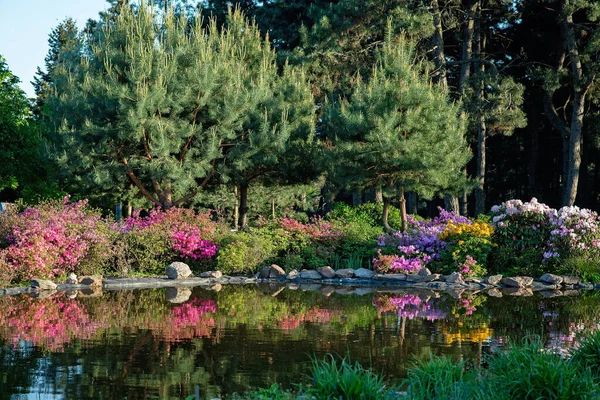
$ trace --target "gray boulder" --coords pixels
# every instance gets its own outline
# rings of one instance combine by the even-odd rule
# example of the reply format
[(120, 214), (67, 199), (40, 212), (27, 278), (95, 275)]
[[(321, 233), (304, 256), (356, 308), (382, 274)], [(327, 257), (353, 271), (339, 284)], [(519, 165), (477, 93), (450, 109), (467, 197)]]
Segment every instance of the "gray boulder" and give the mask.
[(485, 280), (485, 283), (490, 285), (494, 285), (494, 286), (498, 285), (501, 281), (503, 277), (502, 275), (490, 275), (492, 276), (488, 276)]
[(423, 276), (427, 276), (431, 275), (431, 271), (427, 268), (421, 268), (418, 273), (418, 275)]
[(85, 285), (87, 285), (91, 287), (102, 287), (102, 282), (103, 278), (102, 275), (90, 275), (88, 276), (83, 276), (79, 278), (79, 283)]
[(65, 283), (68, 284), (78, 284), (79, 282), (76, 274), (74, 273), (70, 273), (67, 278)]
[(397, 273), (399, 274), (378, 274), (374, 275), (374, 279), (377, 280), (401, 281), (406, 281), (407, 279), (407, 275)]
[(184, 288), (168, 287), (166, 290), (166, 300), (172, 303), (176, 304), (183, 303), (189, 300), (192, 293), (192, 290), (188, 288)]
[(446, 283), (459, 284), (463, 285), (465, 284), (464, 280), (462, 276), (459, 272), (454, 272), (452, 273), (446, 277), (445, 281)]
[(580, 281), (581, 280), (577, 277), (573, 276), (561, 276), (563, 279), (562, 284), (565, 285), (577, 285)]
[(265, 279), (269, 278), (274, 279), (285, 277), (285, 271), (279, 266), (275, 264), (271, 264), (273, 265), (263, 267), (260, 272), (259, 277)]
[(31, 287), (38, 288), (40, 289), (38, 290), (55, 290), (57, 289), (57, 285), (53, 282), (49, 280), (37, 279), (32, 279), (30, 282)]
[(169, 279), (184, 279), (191, 276), (192, 272), (188, 265), (182, 262), (173, 262), (166, 267), (166, 274)]
[(323, 276), (317, 271), (315, 270), (302, 270), (300, 273), (300, 278), (305, 279), (311, 279), (318, 280), (322, 279)]
[(300, 273), (295, 269), (291, 271), (287, 274), (286, 279), (291, 280), (298, 278), (300, 275)]
[(532, 277), (522, 276), (516, 276), (518, 277), (502, 278), (501, 283), (509, 287), (521, 288), (530, 287), (531, 287), (533, 283), (533, 279)]
[(346, 268), (348, 269), (340, 269), (336, 271), (335, 272), (335, 276), (339, 278), (345, 279), (352, 278), (355, 276), (355, 270), (350, 268)]
[(541, 282), (547, 283), (549, 284), (558, 285), (562, 284), (563, 280), (563, 277), (554, 274), (548, 273), (546, 273), (541, 276), (538, 280)]
[[(217, 279), (222, 277), (223, 276), (222, 272), (217, 270), (218, 271), (206, 271), (201, 273), (200, 276), (202, 278), (212, 278)], [(191, 272), (190, 270), (190, 274), (191, 276)]]
[(371, 279), (376, 274), (372, 271), (364, 268), (360, 268), (355, 270), (355, 276), (358, 278), (367, 279)]
[(318, 271), (324, 278), (330, 279), (335, 277), (336, 275), (334, 270), (329, 266), (325, 266), (325, 267), (318, 268), (317, 272)]

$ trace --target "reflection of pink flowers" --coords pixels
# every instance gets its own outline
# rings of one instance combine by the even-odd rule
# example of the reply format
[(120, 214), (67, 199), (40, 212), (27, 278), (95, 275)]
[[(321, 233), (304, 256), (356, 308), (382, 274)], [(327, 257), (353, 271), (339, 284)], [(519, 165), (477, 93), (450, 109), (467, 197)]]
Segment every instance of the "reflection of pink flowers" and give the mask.
[[(434, 306), (431, 301), (427, 302), (418, 296), (410, 294), (406, 294), (399, 297), (395, 297), (389, 298), (389, 302), (393, 307), (399, 316), (404, 318), (411, 319), (421, 318), (430, 321), (446, 318), (446, 314)], [(375, 302), (376, 306), (381, 301), (376, 299)]]
[(319, 308), (314, 308), (305, 312), (297, 314), (287, 314), (277, 320), (277, 324), (278, 328), (288, 332), (296, 329), (301, 326), (302, 323), (309, 322), (322, 324), (326, 324), (330, 322), (333, 316), (339, 313), (332, 310)]

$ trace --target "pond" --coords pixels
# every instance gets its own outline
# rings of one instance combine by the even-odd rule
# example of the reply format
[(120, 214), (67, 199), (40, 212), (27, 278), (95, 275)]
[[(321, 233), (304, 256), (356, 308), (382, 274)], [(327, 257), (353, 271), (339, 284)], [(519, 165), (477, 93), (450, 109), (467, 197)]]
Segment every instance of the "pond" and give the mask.
[(203, 398), (220, 397), (277, 382), (288, 388), (303, 379), (312, 358), (331, 353), (347, 356), (393, 379), (404, 377), (411, 362), (430, 353), (444, 354), (476, 364), (481, 363), (487, 353), (497, 351), (510, 341), (532, 334), (542, 335), (549, 347), (566, 350), (575, 345), (579, 333), (595, 329), (600, 325), (600, 299), (595, 292), (583, 292), (575, 296), (545, 297), (539, 294), (528, 297), (505, 296), (498, 298), (483, 293), (392, 290), (363, 288), (355, 291), (342, 287), (306, 287), (295, 290), (278, 285), (240, 286), (228, 285), (219, 291), (196, 288), (192, 291), (169, 289), (105, 292), (100, 296), (85, 297), (81, 294), (59, 292), (45, 298), (25, 296), (0, 297), (0, 398), (147, 399), (180, 399), (194, 393), (194, 387), (199, 384)]

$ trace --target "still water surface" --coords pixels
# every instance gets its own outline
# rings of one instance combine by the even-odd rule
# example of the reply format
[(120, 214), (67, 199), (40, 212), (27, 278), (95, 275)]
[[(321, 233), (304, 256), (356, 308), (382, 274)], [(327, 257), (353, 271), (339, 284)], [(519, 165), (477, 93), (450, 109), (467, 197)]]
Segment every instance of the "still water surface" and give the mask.
[(566, 350), (575, 345), (579, 334), (600, 327), (600, 298), (594, 293), (548, 298), (538, 295), (527, 297), (506, 296), (498, 298), (464, 292), (441, 293), (398, 290), (394, 292), (350, 294), (347, 288), (323, 288), (319, 291), (292, 290), (276, 286), (227, 286), (218, 292), (195, 288), (192, 293), (171, 289), (107, 292), (98, 297), (69, 297), (61, 292), (46, 298), (22, 296), (0, 298), (0, 399), (181, 399), (193, 393), (198, 384), (204, 397), (221, 397), (277, 382), (288, 388), (307, 374), (311, 356), (322, 357), (328, 353), (346, 355), (397, 381), (405, 376), (407, 368), (415, 357), (444, 354), (473, 363), (481, 363), (487, 353), (497, 351), (510, 340), (517, 340), (529, 334), (542, 335), (549, 347)]

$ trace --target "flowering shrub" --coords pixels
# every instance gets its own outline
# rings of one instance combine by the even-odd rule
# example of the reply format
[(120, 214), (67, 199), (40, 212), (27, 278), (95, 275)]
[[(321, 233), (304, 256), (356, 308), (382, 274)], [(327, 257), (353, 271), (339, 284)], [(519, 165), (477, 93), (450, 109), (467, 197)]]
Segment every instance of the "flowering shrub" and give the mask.
[[(493, 222), (495, 226), (494, 240), (502, 247), (517, 252), (521, 251), (535, 255), (535, 263), (540, 266), (538, 273), (545, 271), (571, 273), (595, 280), (600, 279), (598, 264), (600, 260), (600, 221), (596, 212), (578, 207), (564, 207), (558, 210), (553, 209), (533, 198), (530, 202), (523, 203), (519, 200), (510, 200), (492, 208)], [(516, 269), (523, 270), (524, 266), (517, 262)], [(501, 263), (509, 263), (512, 261), (504, 259)], [(520, 256), (515, 255), (515, 260)]]
[(56, 278), (74, 271), (78, 274), (91, 272), (104, 268), (112, 257), (112, 234), (107, 223), (102, 219), (98, 213), (88, 207), (86, 200), (70, 203), (66, 196), (63, 201), (50, 201), (27, 209), (21, 213), (8, 217), (2, 221), (6, 233), (5, 241), (5, 261), (11, 268), (13, 282), (38, 277)]
[(132, 271), (163, 274), (165, 264), (170, 262), (175, 258), (183, 258), (189, 261), (211, 259), (217, 254), (218, 245), (212, 241), (217, 231), (217, 224), (211, 220), (209, 213), (197, 213), (189, 209), (173, 208), (165, 211), (153, 209), (148, 217), (140, 217), (138, 212), (116, 224), (114, 228), (121, 234), (119, 246), (119, 256), (117, 261), (119, 270), (126, 274)]
[(437, 308), (432, 301), (427, 301), (416, 295), (409, 294), (405, 294), (397, 297), (390, 297), (386, 295), (378, 295), (373, 300), (373, 305), (378, 308), (380, 312), (394, 311), (401, 317), (411, 320), (416, 318), (425, 319), (429, 321), (433, 321), (446, 318), (446, 313)]
[(431, 220), (416, 220), (409, 217), (409, 226), (406, 232), (397, 232), (381, 236), (377, 242), (380, 247), (377, 257), (373, 260), (375, 268), (380, 272), (393, 272), (416, 273), (420, 269), (426, 266), (435, 270), (446, 273), (458, 270), (465, 270), (467, 276), (479, 276), (485, 273), (485, 265), (487, 257), (493, 245), (490, 239), (493, 229), (491, 225), (481, 220), (472, 221), (468, 218), (439, 208), (439, 216)]

